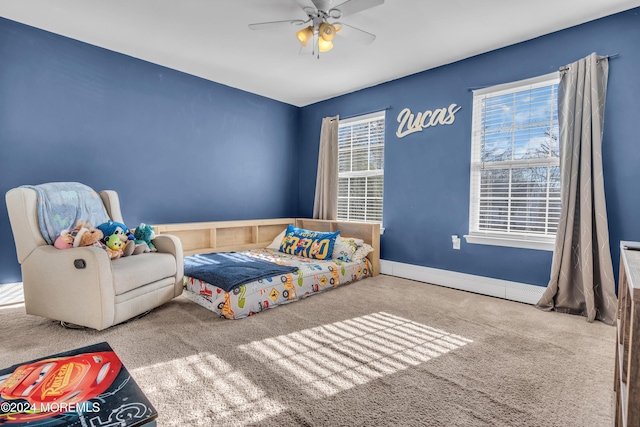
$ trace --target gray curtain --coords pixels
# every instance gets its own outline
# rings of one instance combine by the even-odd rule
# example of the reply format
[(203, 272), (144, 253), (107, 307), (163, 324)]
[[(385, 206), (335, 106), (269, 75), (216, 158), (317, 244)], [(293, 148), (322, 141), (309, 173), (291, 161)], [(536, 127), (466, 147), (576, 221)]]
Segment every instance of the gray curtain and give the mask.
[(322, 122), (319, 151), (317, 175), (313, 214), (313, 218), (318, 219), (322, 219), (333, 220), (337, 219), (338, 189), (338, 116), (324, 118)]
[(596, 319), (612, 325), (615, 321), (617, 304), (609, 240), (602, 165), (602, 138), (605, 100), (608, 74), (608, 58), (592, 54), (564, 67), (559, 87), (558, 115), (560, 131), (561, 213), (556, 239), (549, 284), (537, 306), (543, 309), (586, 316), (589, 323)]

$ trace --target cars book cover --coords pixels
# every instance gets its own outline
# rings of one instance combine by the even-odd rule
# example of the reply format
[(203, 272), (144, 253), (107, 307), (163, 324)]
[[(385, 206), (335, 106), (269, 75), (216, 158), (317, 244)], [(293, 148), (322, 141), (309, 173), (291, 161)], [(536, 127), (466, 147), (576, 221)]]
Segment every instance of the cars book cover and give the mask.
[(109, 426), (130, 427), (141, 426), (157, 417), (157, 412), (148, 400), (108, 343), (104, 342), (89, 346), (15, 365), (9, 368), (0, 370), (0, 426), (31, 426), (44, 427), (67, 426)]

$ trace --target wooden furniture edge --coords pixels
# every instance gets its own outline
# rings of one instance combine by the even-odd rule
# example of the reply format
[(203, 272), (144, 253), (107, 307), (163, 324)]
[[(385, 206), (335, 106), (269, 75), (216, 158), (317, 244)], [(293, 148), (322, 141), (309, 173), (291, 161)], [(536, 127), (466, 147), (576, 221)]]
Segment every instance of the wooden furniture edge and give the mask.
[(618, 283), (618, 303), (616, 337), (616, 354), (614, 375), (615, 409), (614, 425), (623, 427), (640, 425), (640, 251), (636, 249), (627, 249), (627, 246), (634, 248), (640, 248), (640, 243), (620, 241), (620, 271)]
[(270, 244), (276, 236), (290, 224), (303, 228), (319, 231), (340, 231), (341, 236), (361, 239), (375, 249), (367, 257), (371, 263), (374, 277), (380, 273), (380, 224), (298, 218), (279, 218), (275, 219), (241, 220), (158, 224), (152, 226), (156, 235), (163, 234), (172, 234), (181, 240), (185, 256), (201, 253), (240, 251), (244, 250), (264, 248)]

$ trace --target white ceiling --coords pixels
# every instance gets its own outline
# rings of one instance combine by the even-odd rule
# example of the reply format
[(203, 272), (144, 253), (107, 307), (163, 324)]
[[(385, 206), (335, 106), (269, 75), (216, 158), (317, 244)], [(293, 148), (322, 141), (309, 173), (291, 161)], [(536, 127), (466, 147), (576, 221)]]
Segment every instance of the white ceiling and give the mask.
[[(292, 0), (0, 0), (0, 16), (98, 46), (297, 106), (302, 106), (432, 68), (625, 10), (640, 6), (639, 0), (386, 0), (384, 4), (341, 19), (345, 23), (375, 34), (377, 38), (371, 45), (362, 46), (346, 38), (335, 39), (333, 50), (316, 57), (299, 55), (299, 45), (295, 37), (296, 27), (256, 31), (248, 30), (249, 23), (306, 18), (305, 12)], [(333, 0), (332, 5), (338, 5), (345, 0)]]

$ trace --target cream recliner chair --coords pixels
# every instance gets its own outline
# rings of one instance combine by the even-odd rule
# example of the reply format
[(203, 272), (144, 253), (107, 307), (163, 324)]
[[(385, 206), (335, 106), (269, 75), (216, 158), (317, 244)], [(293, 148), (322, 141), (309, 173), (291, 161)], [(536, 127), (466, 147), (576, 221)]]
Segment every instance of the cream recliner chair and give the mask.
[[(40, 230), (37, 208), (38, 199), (37, 192), (31, 188), (20, 187), (9, 190), (6, 194), (6, 201), (18, 259), (21, 265), (26, 313), (101, 330), (135, 317), (161, 305), (182, 293), (183, 267), (183, 252), (180, 240), (172, 235), (159, 235), (152, 241), (158, 251), (110, 260), (106, 251), (98, 247), (82, 247), (62, 250), (46, 243)], [(108, 215), (114, 221), (123, 223), (118, 195), (115, 191), (107, 190), (99, 193)]]

